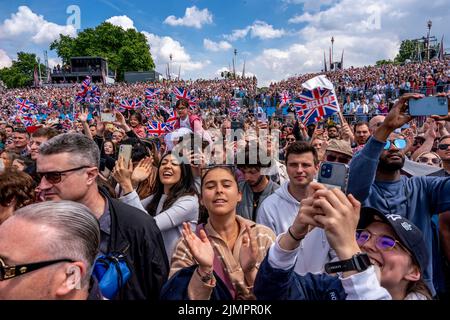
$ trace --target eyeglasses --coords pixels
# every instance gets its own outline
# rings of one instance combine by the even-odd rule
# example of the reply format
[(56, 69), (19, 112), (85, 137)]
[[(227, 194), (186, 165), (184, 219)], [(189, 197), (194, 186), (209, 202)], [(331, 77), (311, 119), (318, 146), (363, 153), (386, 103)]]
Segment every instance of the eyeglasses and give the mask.
[(431, 161), (434, 164), (440, 164), (441, 160), (442, 159), (436, 158), (420, 157), (418, 159), (420, 163), (427, 163)]
[(345, 164), (348, 164), (350, 162), (351, 158), (343, 156), (344, 157), (338, 156), (337, 156), (329, 154), (328, 156), (327, 154), (326, 160), (329, 162), (337, 162)]
[(449, 148), (448, 147), (450, 146), (450, 144), (439, 144), (438, 148), (441, 150), (445, 150)]
[(3, 281), (31, 272), (47, 266), (62, 262), (75, 262), (74, 260), (66, 258), (62, 259), (52, 260), (21, 265), (9, 266), (5, 264), (2, 258), (0, 258), (0, 281)]
[(44, 176), (48, 182), (52, 184), (57, 184), (61, 182), (62, 178), (63, 175), (67, 173), (77, 171), (83, 169), (91, 167), (89, 166), (81, 166), (79, 167), (62, 171), (44, 172), (37, 172), (40, 181)]
[(357, 243), (360, 247), (369, 241), (369, 239), (373, 236), (375, 240), (375, 244), (376, 248), (382, 251), (387, 251), (391, 250), (398, 244), (404, 249), (407, 251), (401, 244), (399, 241), (390, 236), (386, 235), (380, 235), (373, 233), (366, 229), (360, 229), (356, 230), (356, 239)]
[(394, 146), (398, 149), (404, 149), (406, 146), (406, 140), (404, 139), (394, 139), (394, 140), (387, 140), (385, 146), (384, 145), (384, 150), (388, 150), (392, 147), (391, 146), (392, 141), (393, 141)]

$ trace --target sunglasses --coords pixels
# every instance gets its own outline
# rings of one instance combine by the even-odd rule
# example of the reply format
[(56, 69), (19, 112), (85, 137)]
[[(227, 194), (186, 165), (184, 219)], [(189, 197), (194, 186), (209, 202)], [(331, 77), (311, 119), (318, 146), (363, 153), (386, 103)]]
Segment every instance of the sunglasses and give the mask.
[(330, 154), (326, 156), (326, 161), (331, 162), (337, 162), (345, 164), (348, 164), (350, 162), (351, 158), (343, 156), (343, 157), (332, 155)]
[(8, 280), (9, 279), (28, 273), (42, 268), (48, 266), (58, 263), (63, 262), (70, 262), (72, 263), (76, 261), (70, 259), (60, 259), (26, 264), (10, 266), (6, 265), (2, 258), (0, 258), (0, 281)]
[(400, 149), (400, 150), (405, 148), (407, 143), (405, 139), (396, 139), (392, 140), (387, 140), (385, 146), (384, 145), (384, 150), (388, 150), (391, 148), (391, 144), (393, 141), (393, 145), (398, 149)]
[(448, 147), (450, 146), (450, 144), (439, 144), (438, 148), (441, 150), (445, 150), (449, 148)]
[(294, 138), (289, 138), (287, 139), (286, 140), (286, 141), (290, 142), (294, 142), (297, 140)]
[(431, 161), (434, 164), (440, 164), (441, 160), (442, 159), (436, 158), (420, 157), (418, 159), (420, 163), (427, 163)]
[(81, 166), (79, 167), (62, 171), (44, 172), (37, 172), (40, 181), (44, 176), (48, 182), (52, 184), (57, 184), (61, 182), (63, 174), (64, 175), (70, 172), (74, 172), (83, 169), (91, 167), (89, 166)]
[(368, 242), (371, 237), (374, 237), (375, 243), (376, 248), (382, 251), (389, 251), (393, 249), (397, 244), (403, 248), (404, 248), (400, 243), (399, 241), (392, 237), (387, 235), (380, 235), (373, 233), (366, 229), (360, 229), (356, 230), (356, 239), (357, 243), (360, 247), (366, 243)]

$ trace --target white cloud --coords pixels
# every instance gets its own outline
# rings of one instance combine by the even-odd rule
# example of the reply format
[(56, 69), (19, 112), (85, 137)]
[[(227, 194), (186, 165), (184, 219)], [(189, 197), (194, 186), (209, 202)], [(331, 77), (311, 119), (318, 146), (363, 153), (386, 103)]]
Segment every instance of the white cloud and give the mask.
[(184, 17), (180, 18), (177, 18), (173, 15), (168, 16), (163, 22), (172, 26), (182, 26), (193, 27), (198, 29), (202, 28), (203, 24), (211, 24), (213, 21), (213, 17), (211, 13), (206, 9), (200, 10), (195, 6), (191, 6), (193, 7), (186, 8)]
[(21, 41), (26, 39), (23, 37), (29, 37), (30, 41), (36, 44), (48, 44), (59, 37), (59, 34), (74, 36), (76, 35), (76, 28), (72, 25), (59, 25), (45, 20), (42, 15), (38, 15), (31, 11), (31, 9), (26, 6), (20, 6), (17, 12), (12, 14), (10, 19), (4, 20), (0, 27), (0, 39), (13, 40), (17, 39), (17, 37), (21, 37)]
[(381, 59), (393, 59), (398, 52), (399, 45), (403, 39), (418, 38), (426, 34), (426, 21), (431, 18), (433, 25), (432, 33), (439, 39), (445, 33), (450, 17), (450, 12), (445, 1), (431, 2), (425, 3), (420, 0), (393, 0), (388, 3), (375, 0), (361, 0), (356, 6), (353, 0), (343, 0), (338, 4), (334, 4), (326, 9), (316, 13), (303, 13), (292, 18), (289, 22), (306, 24), (298, 33), (298, 39), (294, 39), (289, 45), (275, 48), (267, 48), (246, 63), (257, 75), (259, 85), (267, 85), (270, 81), (284, 79), (290, 76), (312, 72), (319, 72), (323, 67), (323, 52), (326, 51), (327, 62), (329, 58), (328, 49), (331, 45), (330, 39), (334, 35), (334, 61), (340, 60), (342, 49), (345, 49), (344, 67), (370, 65)]
[(186, 71), (200, 70), (211, 62), (208, 60), (202, 62), (198, 61), (193, 61), (190, 55), (186, 51), (184, 47), (177, 41), (170, 37), (166, 36), (161, 37), (157, 35), (150, 33), (144, 31), (143, 33), (146, 37), (149, 44), (151, 53), (156, 65), (160, 67), (159, 70), (165, 70), (167, 62), (170, 62), (170, 54), (172, 54), (172, 67), (177, 69), (180, 65), (183, 73)]
[(225, 38), (230, 41), (234, 41), (246, 37), (250, 32), (250, 36), (253, 38), (257, 37), (261, 39), (268, 39), (277, 38), (281, 37), (286, 34), (285, 30), (281, 29), (274, 29), (273, 26), (263, 21), (256, 20), (253, 24), (242, 29), (234, 29), (230, 35), (224, 35), (224, 39)]
[(62, 63), (62, 60), (59, 58), (49, 58), (48, 60), (49, 68), (51, 68), (52, 70), (53, 67), (58, 65), (58, 63), (61, 67)]
[(205, 38), (203, 41), (204, 48), (210, 51), (216, 52), (219, 51), (224, 51), (228, 50), (232, 48), (232, 46), (229, 42), (225, 41), (215, 42), (211, 40)]
[(131, 20), (128, 16), (124, 15), (122, 16), (114, 16), (106, 20), (106, 22), (108, 22), (116, 26), (122, 27), (125, 30), (131, 29), (135, 29), (133, 20)]
[(11, 59), (4, 50), (0, 49), (0, 69), (6, 67), (10, 67), (12, 65), (12, 61)]

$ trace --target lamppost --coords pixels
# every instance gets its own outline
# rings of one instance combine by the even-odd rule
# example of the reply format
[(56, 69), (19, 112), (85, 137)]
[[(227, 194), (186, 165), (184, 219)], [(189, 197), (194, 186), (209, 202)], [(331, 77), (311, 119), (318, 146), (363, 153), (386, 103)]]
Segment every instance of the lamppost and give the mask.
[(430, 19), (427, 23), (428, 30), (427, 37), (427, 61), (431, 60), (430, 59), (430, 43), (429, 41), (431, 28), (432, 26), (432, 22)]
[(172, 59), (173, 57), (171, 52), (169, 56), (170, 61), (169, 66), (169, 81), (171, 78), (171, 69)]
[(234, 49), (234, 53), (233, 66), (233, 76), (235, 80), (236, 78), (235, 65), (236, 61), (237, 49)]
[(334, 70), (334, 61), (333, 63), (334, 59), (334, 36), (332, 36), (331, 41), (332, 45), (331, 50), (331, 57), (330, 66), (333, 66), (329, 69), (333, 68), (331, 69)]

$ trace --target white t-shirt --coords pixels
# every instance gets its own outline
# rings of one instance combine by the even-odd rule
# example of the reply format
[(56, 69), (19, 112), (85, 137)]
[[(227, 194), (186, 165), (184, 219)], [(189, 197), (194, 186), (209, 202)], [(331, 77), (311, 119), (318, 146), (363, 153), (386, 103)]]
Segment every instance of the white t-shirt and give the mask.
[(184, 119), (180, 119), (180, 128), (185, 128), (193, 130), (191, 129), (194, 129), (190, 127), (189, 118), (190, 117), (186, 117), (186, 119), (182, 120)]

